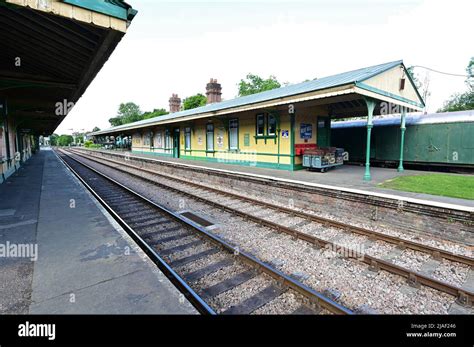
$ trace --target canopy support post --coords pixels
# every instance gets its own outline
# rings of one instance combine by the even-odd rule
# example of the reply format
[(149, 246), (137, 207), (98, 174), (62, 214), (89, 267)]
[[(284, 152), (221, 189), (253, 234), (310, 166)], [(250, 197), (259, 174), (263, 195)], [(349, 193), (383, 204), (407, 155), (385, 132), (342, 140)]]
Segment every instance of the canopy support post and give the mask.
[(400, 148), (400, 160), (398, 168), (398, 172), (403, 172), (404, 170), (403, 164), (404, 144), (404, 139), (406, 128), (406, 111), (405, 107), (403, 107), (401, 115), (401, 125), (400, 129), (401, 133)]
[(367, 133), (366, 156), (366, 161), (365, 168), (364, 181), (370, 181), (371, 179), (370, 168), (370, 157), (371, 137), (371, 133), (373, 126), (373, 113), (376, 106), (377, 101), (371, 98), (364, 98), (364, 99), (366, 103), (368, 112), (367, 125)]

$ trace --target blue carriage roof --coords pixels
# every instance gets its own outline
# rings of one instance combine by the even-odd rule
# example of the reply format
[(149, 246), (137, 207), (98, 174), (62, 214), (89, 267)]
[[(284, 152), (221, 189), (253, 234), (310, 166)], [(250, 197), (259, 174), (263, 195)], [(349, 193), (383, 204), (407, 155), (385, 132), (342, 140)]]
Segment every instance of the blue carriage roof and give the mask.
[[(452, 112), (428, 114), (407, 114), (406, 119), (406, 125), (432, 124), (447, 123), (455, 123), (474, 122), (474, 110), (469, 110), (467, 111)], [(391, 116), (375, 117), (373, 121), (374, 126), (400, 126), (400, 115), (389, 115)], [(332, 129), (359, 127), (365, 127), (367, 124), (367, 120), (363, 119), (362, 120), (334, 121), (330, 124)]]

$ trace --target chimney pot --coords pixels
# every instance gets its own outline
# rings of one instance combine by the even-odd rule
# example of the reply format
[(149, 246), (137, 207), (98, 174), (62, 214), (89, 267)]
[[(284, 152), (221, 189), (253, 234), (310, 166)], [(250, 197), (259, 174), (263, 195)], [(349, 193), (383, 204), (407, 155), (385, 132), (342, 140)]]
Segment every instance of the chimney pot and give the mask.
[(170, 113), (172, 113), (179, 112), (181, 107), (181, 100), (178, 96), (178, 94), (174, 94), (174, 92), (169, 100), (169, 105)]
[(217, 79), (211, 78), (209, 83), (206, 85), (206, 89), (207, 103), (208, 104), (219, 102), (221, 101), (221, 89), (222, 91), (221, 84), (217, 83)]

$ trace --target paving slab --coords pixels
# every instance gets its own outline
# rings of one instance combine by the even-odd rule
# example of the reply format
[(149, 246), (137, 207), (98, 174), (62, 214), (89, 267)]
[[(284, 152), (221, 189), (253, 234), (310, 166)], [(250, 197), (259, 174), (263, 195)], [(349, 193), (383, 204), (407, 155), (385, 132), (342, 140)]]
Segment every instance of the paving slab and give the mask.
[[(0, 214), (0, 226), (8, 226), (0, 231), (0, 242), (31, 242), (38, 246), (38, 259), (33, 262), (28, 259), (0, 259), (0, 313), (65, 314), (198, 314), (195, 309), (150, 260), (59, 160), (52, 151), (42, 150), (23, 167), (22, 177), (11, 176), (5, 184), (0, 185), (0, 196), (12, 197), (8, 199), (0, 199), (0, 211), (15, 210), (14, 215), (11, 211)], [(22, 225), (20, 221), (32, 221)]]

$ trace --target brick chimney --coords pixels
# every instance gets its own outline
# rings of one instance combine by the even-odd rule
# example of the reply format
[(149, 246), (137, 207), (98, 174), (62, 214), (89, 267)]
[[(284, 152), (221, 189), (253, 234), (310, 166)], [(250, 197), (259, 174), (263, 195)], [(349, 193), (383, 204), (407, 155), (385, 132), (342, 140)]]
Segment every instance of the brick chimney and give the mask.
[(178, 96), (177, 94), (172, 94), (172, 95), (169, 100), (169, 105), (170, 113), (172, 113), (179, 112), (181, 107), (181, 100)]
[(221, 101), (221, 94), (222, 87), (221, 89), (221, 84), (218, 83), (216, 79), (211, 78), (209, 83), (206, 85), (206, 89), (207, 103), (208, 104), (219, 102)]

